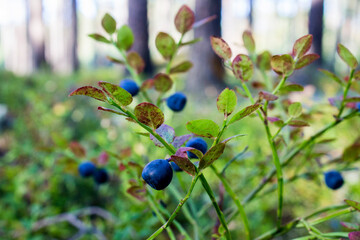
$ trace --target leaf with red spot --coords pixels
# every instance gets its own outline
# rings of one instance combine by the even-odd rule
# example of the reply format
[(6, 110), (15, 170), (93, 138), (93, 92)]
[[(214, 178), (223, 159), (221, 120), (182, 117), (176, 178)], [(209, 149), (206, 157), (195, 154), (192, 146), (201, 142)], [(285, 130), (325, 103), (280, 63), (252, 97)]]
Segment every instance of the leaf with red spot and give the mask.
[(203, 169), (209, 166), (221, 156), (224, 151), (225, 147), (225, 143), (219, 143), (209, 149), (201, 159), (199, 165), (199, 169)]
[(156, 129), (162, 125), (164, 121), (164, 115), (162, 111), (155, 105), (147, 102), (143, 102), (136, 106), (134, 110), (135, 115), (138, 120), (142, 123), (154, 129)]
[(296, 127), (308, 127), (309, 125), (308, 123), (302, 120), (291, 120), (288, 124), (289, 126)]
[(271, 66), (272, 68), (277, 74), (285, 76), (289, 76), (293, 73), (294, 69), (294, 62), (292, 57), (288, 54), (283, 54), (285, 55), (276, 55), (271, 58)]
[(271, 59), (271, 53), (268, 51), (264, 51), (264, 52), (258, 55), (257, 58), (256, 64), (260, 70), (265, 71), (270, 70), (271, 68), (271, 63), (270, 65)]
[(74, 142), (76, 141), (72, 142), (69, 145), (70, 150), (71, 150), (74, 155), (80, 158), (82, 158), (86, 156), (86, 151), (84, 147), (78, 142)]
[(243, 54), (240, 54), (236, 56), (232, 62), (232, 69), (235, 76), (237, 78), (243, 81), (247, 81), (251, 79), (253, 74), (253, 64), (248, 56)]
[(174, 20), (176, 28), (179, 32), (183, 34), (187, 32), (192, 29), (193, 23), (194, 25), (195, 19), (194, 13), (187, 5), (183, 5), (179, 10), (176, 15)]
[(176, 163), (179, 167), (180, 168), (184, 171), (193, 176), (196, 174), (196, 168), (194, 164), (187, 158), (185, 157), (181, 157), (174, 155), (173, 154), (170, 158), (170, 161), (172, 161)]
[(277, 96), (265, 91), (260, 91), (259, 94), (259, 99), (264, 99), (268, 101), (274, 101), (278, 99), (278, 96)]
[(146, 200), (145, 196), (146, 198), (146, 189), (145, 189), (142, 187), (135, 185), (137, 186), (131, 186), (131, 187), (127, 189), (127, 193), (134, 197), (140, 201), (144, 201)]
[(186, 152), (188, 151), (194, 154), (200, 159), (203, 157), (203, 153), (199, 150), (191, 147), (181, 147), (176, 151), (175, 156), (184, 157), (182, 158), (187, 158), (187, 154)]
[(311, 46), (313, 38), (314, 37), (310, 34), (308, 34), (296, 40), (293, 47), (293, 56), (298, 59), (305, 55), (309, 50)]
[(87, 35), (91, 38), (92, 38), (97, 41), (105, 43), (110, 43), (112, 42), (103, 36), (99, 34), (95, 33), (94, 34), (91, 34)]
[(189, 61), (185, 61), (181, 63), (174, 67), (170, 69), (170, 74), (181, 73), (187, 72), (189, 70), (193, 67), (193, 64)]
[(360, 231), (355, 231), (357, 232), (351, 232), (348, 234), (349, 240), (360, 240)]
[(159, 91), (160, 92), (166, 92), (171, 89), (172, 85), (173, 85), (173, 81), (172, 80), (168, 75), (163, 73), (158, 73), (154, 78), (154, 84), (155, 90)]
[(148, 79), (144, 81), (141, 86), (141, 90), (146, 90), (152, 88), (154, 85), (154, 79)]
[(228, 44), (221, 38), (220, 38), (212, 36), (210, 38), (212, 48), (216, 55), (217, 55), (224, 60), (228, 60), (231, 58), (232, 54), (231, 50)]
[(77, 89), (68, 95), (71, 96), (80, 95), (84, 95), (102, 101), (107, 101), (107, 99), (103, 91), (101, 91), (101, 90), (91, 86), (85, 86)]
[(285, 85), (279, 89), (279, 94), (287, 94), (291, 92), (298, 91), (303, 91), (304, 89), (304, 87), (298, 84), (288, 84), (286, 85)]
[(125, 106), (130, 105), (133, 99), (130, 93), (125, 90), (119, 86), (106, 82), (99, 81), (98, 84), (102, 89), (103, 91), (107, 93), (108, 96), (112, 99), (118, 104), (122, 106)]
[(133, 51), (128, 53), (127, 58), (128, 63), (138, 74), (142, 72), (144, 72), (143, 71), (145, 67), (145, 63), (141, 56), (136, 52)]
[(233, 116), (228, 123), (228, 125), (229, 125), (244, 118), (245, 117), (251, 114), (258, 109), (261, 105), (259, 104), (255, 104), (246, 107), (235, 114)]
[(160, 32), (156, 37), (155, 41), (155, 45), (158, 50), (162, 56), (166, 59), (170, 59), (172, 57), (176, 50), (176, 45), (175, 41), (169, 34), (162, 32)]
[(245, 47), (250, 54), (253, 54), (255, 51), (255, 42), (253, 38), (252, 33), (249, 31), (244, 31), (243, 35), (242, 36), (244, 44)]
[(319, 59), (320, 56), (317, 54), (310, 54), (306, 55), (302, 57), (297, 61), (295, 65), (295, 69), (300, 69), (310, 64), (318, 59)]

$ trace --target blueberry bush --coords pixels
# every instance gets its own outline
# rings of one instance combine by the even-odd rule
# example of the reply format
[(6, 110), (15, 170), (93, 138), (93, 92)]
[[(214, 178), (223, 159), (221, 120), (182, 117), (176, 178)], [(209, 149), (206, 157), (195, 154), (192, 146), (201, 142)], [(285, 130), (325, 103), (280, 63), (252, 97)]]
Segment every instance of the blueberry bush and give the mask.
[[(309, 184), (306, 180), (322, 183), (321, 187), (327, 186), (329, 191), (340, 189), (347, 184), (344, 177), (349, 171), (353, 171), (360, 155), (358, 139), (343, 149), (341, 157), (324, 162), (318, 160), (334, 147), (333, 142), (337, 139), (325, 138), (328, 132), (337, 128), (343, 123), (359, 117), (359, 88), (356, 83), (360, 78), (357, 59), (344, 45), (338, 43), (337, 52), (350, 71), (344, 78), (324, 69), (319, 69), (328, 82), (332, 80), (341, 95), (329, 99), (330, 106), (310, 106), (290, 99), (290, 94), (304, 91), (304, 86), (290, 82), (293, 74), (320, 58), (317, 54), (309, 53), (312, 42), (312, 35), (306, 35), (297, 39), (290, 54), (272, 55), (268, 50), (258, 54), (253, 36), (248, 30), (243, 33), (243, 43), (248, 53), (234, 56), (230, 47), (224, 39), (216, 36), (210, 37), (213, 50), (223, 61), (224, 66), (232, 77), (232, 85), (221, 92), (213, 103), (217, 108), (221, 121), (209, 114), (209, 118), (189, 119), (181, 113), (192, 105), (186, 93), (179, 91), (177, 75), (188, 71), (193, 66), (189, 60), (174, 64), (179, 49), (198, 43), (199, 39), (184, 42), (184, 36), (194, 28), (207, 23), (208, 18), (195, 23), (193, 10), (183, 5), (175, 16), (175, 26), (180, 35), (177, 41), (167, 33), (161, 32), (156, 36), (155, 46), (166, 62), (166, 67), (150, 79), (143, 79), (144, 62), (138, 53), (130, 50), (135, 39), (129, 26), (117, 26), (116, 21), (107, 13), (100, 22), (108, 35), (90, 34), (91, 38), (115, 48), (120, 56), (107, 58), (114, 63), (124, 65), (132, 77), (118, 82), (99, 81), (96, 86), (83, 86), (71, 92), (70, 96), (84, 95), (103, 102), (98, 111), (117, 115), (132, 125), (136, 125), (136, 130), (129, 134), (131, 128), (121, 128), (121, 134), (136, 135), (151, 144), (147, 155), (136, 162), (131, 160), (131, 154), (115, 153), (105, 148), (99, 159), (109, 163), (104, 168), (88, 161), (78, 162), (79, 175), (87, 178), (92, 176), (98, 187), (111, 183), (111, 174), (117, 174), (126, 184), (126, 192), (133, 198), (123, 205), (130, 206), (137, 201), (145, 204), (142, 209), (149, 209), (162, 225), (147, 236), (147, 240), (164, 237), (165, 231), (169, 239), (270, 239), (280, 237), (289, 238), (291, 232), (295, 232), (296, 239), (359, 239), (360, 225), (354, 222), (342, 222), (343, 231), (325, 231), (317, 226), (328, 224), (335, 218), (360, 210), (360, 202), (345, 198), (343, 204), (326, 206), (315, 210), (310, 205), (314, 192), (307, 187), (302, 188), (309, 193), (300, 195), (301, 199), (293, 200), (295, 192), (287, 186), (299, 181), (304, 185)], [(85, 154), (81, 146), (73, 143), (71, 152), (84, 158)], [(200, 219), (204, 212), (210, 212), (216, 221), (204, 221)], [(98, 209), (93, 210), (92, 214), (112, 219)], [(297, 215), (296, 209), (309, 207), (305, 215)], [(131, 223), (131, 218), (114, 228), (124, 228)], [(89, 232), (104, 240), (96, 227)], [(250, 149), (258, 160), (248, 162)], [(261, 227), (262, 218), (272, 222)], [(325, 122), (316, 120), (318, 115), (325, 116)], [(310, 127), (317, 127), (310, 134), (305, 130)], [(250, 202), (257, 202), (256, 208), (248, 207)], [(149, 227), (150, 223), (140, 226), (139, 233), (141, 237), (141, 228)], [(37, 222), (36, 229), (43, 227), (42, 222)], [(218, 191), (214, 191), (214, 184), (220, 184)], [(111, 167), (117, 167), (120, 171), (111, 171)], [(204, 195), (211, 204), (205, 204)], [(172, 125), (181, 122), (181, 127)], [(215, 177), (210, 182), (209, 174)], [(133, 215), (133, 221), (140, 221)], [(71, 219), (71, 214), (63, 217)], [(257, 123), (252, 125), (248, 119)], [(176, 207), (170, 201), (176, 201)]]

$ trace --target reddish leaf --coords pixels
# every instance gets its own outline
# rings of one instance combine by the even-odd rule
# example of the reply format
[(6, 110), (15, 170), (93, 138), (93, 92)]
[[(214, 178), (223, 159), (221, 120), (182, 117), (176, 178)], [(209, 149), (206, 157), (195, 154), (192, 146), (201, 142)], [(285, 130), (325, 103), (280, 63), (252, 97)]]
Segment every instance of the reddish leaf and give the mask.
[(144, 61), (141, 57), (137, 52), (129, 52), (127, 56), (127, 60), (130, 66), (135, 69), (138, 74), (142, 72), (144, 72), (143, 71), (145, 67), (145, 63)]
[(209, 149), (201, 159), (199, 165), (199, 169), (203, 169), (209, 166), (221, 156), (224, 151), (225, 147), (225, 143), (219, 143)]
[(155, 105), (150, 103), (144, 102), (145, 103), (141, 103), (135, 107), (134, 111), (135, 115), (140, 122), (154, 129), (156, 129), (162, 125), (164, 121), (164, 115), (162, 111), (156, 106)]
[(292, 57), (288, 54), (283, 54), (285, 55), (276, 55), (271, 58), (271, 66), (274, 71), (278, 74), (280, 75), (289, 76), (293, 73), (294, 67), (294, 62)]
[(199, 150), (191, 147), (181, 147), (176, 151), (175, 156), (176, 156), (184, 158), (187, 158), (187, 154), (186, 152), (188, 151), (194, 154), (200, 159), (203, 157), (203, 153)]
[(119, 59), (109, 56), (105, 57), (110, 61), (114, 63), (121, 64), (125, 64), (125, 62)]
[(175, 148), (179, 148), (180, 147), (188, 140), (194, 135), (190, 134), (186, 134), (188, 135), (177, 136), (175, 137), (173, 142), (172, 144)]
[(112, 99), (118, 104), (122, 106), (125, 106), (130, 105), (133, 99), (130, 93), (125, 90), (119, 86), (106, 82), (101, 82), (103, 81), (97, 83), (102, 89), (103, 91), (107, 93), (108, 96)]
[(83, 95), (94, 98), (95, 99), (102, 101), (106, 101), (107, 99), (103, 91), (101, 91), (101, 90), (91, 86), (85, 86), (77, 89), (68, 95), (70, 96), (79, 95)]
[(268, 101), (274, 101), (278, 99), (278, 96), (272, 94), (268, 92), (262, 91), (259, 92), (259, 97), (260, 99), (264, 99)]
[(125, 114), (112, 109), (106, 108), (100, 106), (99, 105), (98, 110), (114, 113), (122, 116), (128, 116)]
[(244, 31), (243, 35), (242, 36), (244, 44), (245, 47), (250, 54), (254, 53), (255, 51), (255, 42), (253, 38), (252, 33), (249, 31)]
[(289, 126), (296, 127), (306, 127), (310, 125), (306, 122), (301, 120), (291, 120), (288, 124)]
[(221, 141), (221, 143), (225, 143), (225, 144), (231, 140), (245, 136), (247, 135), (244, 134), (237, 134), (239, 135), (235, 135), (225, 139), (226, 140)]
[(358, 211), (360, 212), (360, 203), (352, 200), (345, 199), (344, 202), (345, 200), (346, 204), (352, 207)]
[(360, 80), (360, 70), (359, 70), (355, 72), (354, 75), (354, 79), (356, 80)]
[(80, 158), (82, 158), (86, 156), (86, 151), (84, 147), (79, 143), (74, 141), (75, 142), (71, 142), (69, 145), (70, 150), (72, 151), (74, 155)]
[(337, 46), (337, 51), (340, 57), (351, 69), (355, 69), (357, 67), (358, 63), (357, 59), (354, 56), (346, 47), (339, 43)]
[(173, 81), (172, 80), (168, 75), (163, 73), (158, 73), (154, 78), (154, 86), (157, 91), (162, 92), (166, 92), (171, 89), (172, 85), (173, 85)]
[(348, 234), (349, 240), (360, 240), (360, 231), (356, 231), (358, 232), (351, 232)]
[(141, 201), (145, 201), (146, 191), (145, 189), (139, 186), (131, 186), (131, 187), (127, 189), (127, 193), (139, 200)]
[(243, 81), (247, 81), (251, 79), (253, 74), (253, 64), (248, 56), (243, 54), (238, 54), (234, 59), (232, 63), (232, 67), (235, 77)]
[(187, 158), (185, 157), (181, 157), (174, 155), (173, 154), (170, 158), (170, 160), (174, 162), (184, 171), (193, 176), (196, 174), (196, 168), (194, 164)]
[(295, 65), (295, 69), (300, 69), (310, 64), (316, 60), (320, 57), (318, 54), (309, 54), (307, 55), (306, 55), (302, 57), (297, 61)]
[(360, 97), (350, 97), (348, 98), (347, 98), (343, 101), (347, 103), (354, 102), (360, 102)]
[(152, 88), (154, 85), (154, 79), (148, 79), (144, 81), (141, 86), (141, 90), (146, 90)]
[(216, 55), (225, 60), (229, 60), (231, 58), (232, 54), (231, 50), (228, 44), (221, 38), (220, 38), (212, 36), (210, 38), (212, 48)]
[(166, 59), (170, 59), (173, 55), (175, 52), (176, 48), (176, 44), (174, 40), (169, 34), (162, 32), (161, 32), (156, 36), (155, 43), (156, 47), (162, 56)]
[(355, 230), (360, 230), (360, 225), (356, 223), (340, 222), (341, 225), (348, 229)]
[(179, 73), (181, 73), (186, 72), (192, 68), (193, 64), (189, 61), (185, 61), (181, 63), (174, 67), (170, 69), (170, 74)]
[(99, 165), (103, 165), (107, 164), (108, 160), (109, 160), (109, 156), (107, 152), (103, 151), (104, 152), (101, 152), (98, 158), (98, 161)]
[(253, 105), (247, 106), (247, 107), (241, 110), (235, 114), (233, 116), (228, 123), (228, 125), (229, 125), (235, 122), (240, 120), (249, 115), (258, 109), (261, 105), (259, 104), (255, 104)]
[(342, 158), (344, 162), (353, 162), (359, 159), (360, 155), (360, 142), (356, 141), (351, 145), (345, 148), (342, 155)]
[(293, 48), (293, 56), (298, 59), (302, 57), (307, 53), (310, 48), (312, 43), (313, 38), (314, 37), (310, 34), (302, 37), (295, 41)]
[(179, 10), (175, 17), (175, 24), (176, 28), (179, 32), (183, 34), (190, 30), (191, 30), (192, 27), (194, 23), (195, 19), (194, 13), (187, 5), (183, 5)]

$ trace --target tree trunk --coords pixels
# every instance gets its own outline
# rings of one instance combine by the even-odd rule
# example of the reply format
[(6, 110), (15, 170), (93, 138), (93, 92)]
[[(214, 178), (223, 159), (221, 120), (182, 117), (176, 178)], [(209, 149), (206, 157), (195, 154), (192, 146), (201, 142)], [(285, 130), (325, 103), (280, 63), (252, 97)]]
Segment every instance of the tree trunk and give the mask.
[(323, 19), (324, 5), (324, 1), (322, 0), (312, 0), (311, 9), (310, 8), (309, 19), (309, 33), (313, 35), (313, 52), (314, 52), (320, 55), (320, 59), (315, 62), (320, 65), (322, 61), (322, 46), (323, 26)]
[(55, 12), (51, 19), (49, 29), (50, 44), (49, 53), (49, 57), (52, 68), (55, 72), (62, 73), (70, 73), (78, 68), (77, 49), (77, 25), (76, 4), (76, 0), (65, 1), (63, 0), (52, 0), (52, 4), (51, 7), (54, 7), (53, 12)]
[(31, 48), (32, 58), (32, 65), (35, 70), (39, 69), (41, 65), (43, 65), (46, 63), (45, 58), (45, 47), (44, 32), (44, 28), (42, 16), (42, 0), (27, 0), (29, 14), (28, 29), (27, 27), (28, 32), (29, 40)]
[(253, 28), (253, 18), (254, 4), (253, 0), (249, 0), (249, 13), (248, 18), (249, 22), (249, 26), (252, 31)]
[(191, 52), (191, 60), (194, 65), (189, 74), (189, 80), (187, 83), (188, 90), (196, 94), (196, 96), (201, 97), (206, 95), (212, 97), (216, 96), (218, 91), (224, 87), (223, 77), (224, 73), (224, 69), (222, 65), (222, 62), (219, 57), (215, 55), (211, 47), (210, 40), (210, 36), (221, 36), (221, 0), (214, 1), (210, 0), (196, 0), (195, 12), (196, 20), (197, 21), (216, 14), (216, 19), (194, 30), (194, 38), (202, 38), (202, 41), (193, 45)]
[(135, 40), (131, 50), (138, 52), (145, 62), (145, 66), (144, 73), (151, 74), (153, 69), (150, 54), (148, 42), (149, 42), (148, 22), (147, 7), (147, 0), (128, 0), (128, 6), (129, 20), (128, 20), (130, 28), (132, 29), (134, 34)]

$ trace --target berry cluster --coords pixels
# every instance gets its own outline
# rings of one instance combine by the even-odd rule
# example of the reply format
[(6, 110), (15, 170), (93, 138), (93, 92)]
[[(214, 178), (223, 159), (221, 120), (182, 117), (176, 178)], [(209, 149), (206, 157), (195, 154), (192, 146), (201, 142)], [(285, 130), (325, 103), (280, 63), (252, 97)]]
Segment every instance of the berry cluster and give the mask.
[(85, 178), (93, 176), (94, 180), (97, 184), (102, 184), (108, 182), (109, 178), (109, 176), (106, 170), (102, 168), (97, 168), (94, 163), (90, 162), (84, 162), (80, 164), (78, 168), (78, 171), (81, 176)]

